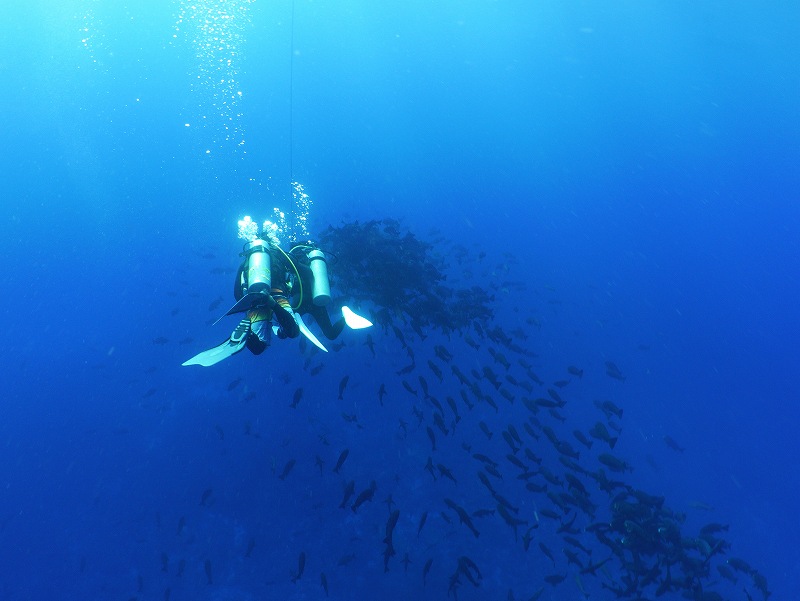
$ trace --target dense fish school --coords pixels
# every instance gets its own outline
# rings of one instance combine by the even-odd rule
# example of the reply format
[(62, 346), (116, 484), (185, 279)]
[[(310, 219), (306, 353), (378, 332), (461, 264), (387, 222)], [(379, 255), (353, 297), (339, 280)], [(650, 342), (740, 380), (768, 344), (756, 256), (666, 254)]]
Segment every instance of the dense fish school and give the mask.
[[(514, 301), (526, 297), (527, 284), (513, 280), (515, 258), (507, 254), (493, 261), (482, 250), (454, 247), (434, 231), (426, 243), (392, 220), (345, 224), (324, 231), (319, 243), (337, 257), (331, 270), (339, 301), (360, 305), (377, 326), (370, 334), (353, 334), (326, 356), (310, 345), (272, 347), (267, 352), (297, 352), (296, 371), (287, 370), (261, 389), (251, 370), (208, 394), (219, 402), (238, 405), (238, 424), (211, 423), (219, 469), (227, 456), (250, 457), (251, 467), (231, 466), (245, 474), (238, 490), (223, 490), (212, 470), (196, 494), (196, 507), (159, 512), (158, 529), (172, 530), (174, 542), (152, 559), (162, 567), (156, 575), (142, 564), (129, 598), (173, 598), (189, 578), (224, 591), (244, 573), (256, 579), (262, 598), (356, 598), (354, 590), (383, 590), (387, 599), (688, 599), (696, 601), (768, 599), (771, 594), (763, 573), (740, 558), (725, 537), (729, 529), (695, 507), (671, 507), (669, 498), (637, 486), (638, 461), (617, 451), (625, 435), (625, 369), (609, 360), (578, 366), (567, 360), (557, 372), (542, 372), (535, 336), (542, 324), (534, 309)], [(591, 386), (599, 378), (612, 379), (620, 398), (592, 398)], [(239, 497), (264, 507), (259, 520), (235, 518)], [(669, 436), (663, 436), (668, 452), (691, 453)], [(263, 435), (269, 421), (286, 436), (277, 440)], [(226, 540), (227, 522), (236, 522), (236, 537)], [(153, 404), (158, 392), (147, 390), (142, 403)], [(168, 333), (152, 342), (170, 348)], [(237, 558), (231, 558), (230, 547), (241, 549)]]

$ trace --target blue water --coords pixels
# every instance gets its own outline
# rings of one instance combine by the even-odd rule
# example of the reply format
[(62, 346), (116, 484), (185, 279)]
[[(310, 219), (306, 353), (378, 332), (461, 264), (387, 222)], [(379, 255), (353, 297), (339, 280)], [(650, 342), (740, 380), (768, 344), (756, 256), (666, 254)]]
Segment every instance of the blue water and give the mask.
[[(0, 237), (3, 329), (0, 347), (0, 599), (320, 599), (324, 573), (331, 599), (444, 599), (459, 556), (471, 557), (483, 573), (477, 589), (462, 576), (457, 599), (531, 599), (577, 599), (580, 592), (553, 521), (543, 517), (529, 550), (498, 515), (474, 519), (481, 538), (475, 538), (443, 500), (474, 510), (497, 506), (475, 475), (480, 466), (463, 445), (502, 463), (504, 493), (530, 523), (545, 504), (516, 481), (500, 431), (529, 417), (523, 405), (498, 398), (499, 414), (483, 403), (468, 411), (447, 366), (442, 384), (425, 367), (437, 344), (445, 344), (464, 373), (493, 363), (485, 340), (478, 351), (432, 327), (423, 340), (395, 316), (418, 360), (410, 384), (423, 374), (436, 397), (456, 396), (462, 420), (448, 437), (435, 428), (437, 451), (411, 410), (417, 407), (432, 425), (432, 406), (404, 391), (398, 371), (410, 361), (391, 329), (372, 328), (376, 358), (365, 345), (365, 331), (345, 331), (343, 349), (312, 359), (323, 371), (311, 377), (296, 341), (277, 341), (260, 357), (244, 352), (212, 368), (181, 367), (182, 361), (226, 338), (236, 318), (210, 325), (228, 305), (240, 247), (235, 223), (245, 215), (267, 220), (275, 207), (291, 210), (290, 180), (301, 181), (313, 201), (309, 229), (392, 217), (448, 259), (451, 286), (480, 285), (492, 299), (494, 325), (514, 334), (547, 387), (565, 378), (566, 423), (552, 426), (580, 449), (570, 432), (603, 418), (591, 401), (610, 398), (625, 410), (615, 454), (635, 467), (620, 478), (686, 514), (686, 537), (711, 521), (729, 525), (729, 548), (712, 562), (741, 557), (766, 578), (775, 599), (792, 599), (800, 585), (799, 455), (800, 217), (800, 46), (796, 34), (800, 13), (794, 2), (694, 2), (366, 1), (119, 2), (43, 0), (4, 9)], [(703, 586), (727, 599), (764, 598), (746, 573), (731, 584), (713, 568)], [(620, 566), (611, 561), (605, 572), (580, 577), (590, 599), (614, 598), (601, 584), (619, 582)], [(353, 479), (356, 495), (376, 481), (375, 498), (355, 511), (339, 509), (343, 484)], [(400, 513), (388, 573), (382, 559), (389, 494)], [(524, 443), (558, 468), (558, 454), (544, 437)], [(428, 456), (452, 470), (458, 484), (424, 471)], [(610, 554), (589, 531), (579, 533), (597, 562)], [(591, 485), (599, 523), (608, 516), (609, 496)], [(581, 453), (581, 463), (597, 470), (597, 446)], [(607, 377), (605, 361), (618, 365), (626, 380)], [(331, 470), (345, 447), (350, 453), (339, 475)], [(454, 244), (468, 248), (467, 262), (454, 261)], [(666, 434), (686, 449), (680, 454), (663, 443)], [(288, 407), (298, 387), (305, 389), (297, 409)], [(555, 565), (540, 552), (539, 541), (554, 551)], [(490, 442), (477, 426), (482, 420), (495, 432)], [(307, 557), (304, 572), (295, 584), (300, 553)], [(350, 375), (342, 400), (337, 399), (338, 382)], [(581, 379), (568, 376), (570, 364), (585, 370)], [(278, 478), (290, 458), (297, 462), (285, 479)], [(383, 382), (388, 392), (381, 406), (376, 391)], [(557, 587), (542, 579), (567, 574)]]

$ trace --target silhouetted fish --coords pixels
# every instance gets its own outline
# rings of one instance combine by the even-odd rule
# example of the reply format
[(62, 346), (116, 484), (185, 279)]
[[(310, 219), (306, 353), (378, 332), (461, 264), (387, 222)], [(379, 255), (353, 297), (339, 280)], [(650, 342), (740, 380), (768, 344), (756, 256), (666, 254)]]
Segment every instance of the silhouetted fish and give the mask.
[(341, 453), (334, 468), (333, 467), (333, 472), (338, 473), (343, 464), (347, 458), (349, 454), (349, 449), (345, 448)]
[(302, 576), (305, 568), (306, 558), (305, 552), (300, 552), (298, 560), (298, 572), (291, 578), (291, 582), (296, 583)]
[(668, 447), (673, 450), (682, 453), (686, 450), (680, 446), (672, 437), (668, 435), (664, 435), (663, 440)]
[(338, 391), (338, 398), (339, 400), (343, 400), (343, 392), (345, 391), (347, 384), (349, 380), (349, 375), (345, 375), (342, 379), (339, 384)]
[(293, 468), (296, 462), (296, 460), (292, 458), (286, 463), (284, 468), (282, 472), (279, 477), (279, 479), (284, 480), (289, 474)]
[(294, 393), (292, 402), (289, 407), (296, 408), (303, 396), (303, 392), (304, 392), (302, 387), (300, 387)]

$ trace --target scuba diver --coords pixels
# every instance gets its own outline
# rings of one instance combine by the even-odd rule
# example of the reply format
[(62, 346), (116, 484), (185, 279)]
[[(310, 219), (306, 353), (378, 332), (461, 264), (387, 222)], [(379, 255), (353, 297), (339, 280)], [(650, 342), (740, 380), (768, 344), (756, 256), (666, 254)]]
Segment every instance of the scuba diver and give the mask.
[(301, 333), (324, 352), (328, 351), (301, 319), (304, 314), (311, 314), (328, 340), (335, 340), (346, 325), (352, 329), (361, 329), (373, 326), (370, 321), (356, 314), (346, 306), (342, 306), (342, 317), (332, 323), (326, 307), (331, 300), (325, 253), (312, 242), (294, 243), (287, 253), (281, 248), (275, 236), (265, 236), (268, 240), (253, 236), (245, 245), (242, 253), (243, 261), (238, 270), (234, 284), (234, 295), (237, 302), (224, 316), (245, 312), (246, 317), (241, 320), (228, 339), (218, 346), (200, 353), (182, 364), (208, 366), (216, 364), (246, 347), (254, 354), (261, 354), (270, 343), (273, 334), (280, 338), (297, 338)]

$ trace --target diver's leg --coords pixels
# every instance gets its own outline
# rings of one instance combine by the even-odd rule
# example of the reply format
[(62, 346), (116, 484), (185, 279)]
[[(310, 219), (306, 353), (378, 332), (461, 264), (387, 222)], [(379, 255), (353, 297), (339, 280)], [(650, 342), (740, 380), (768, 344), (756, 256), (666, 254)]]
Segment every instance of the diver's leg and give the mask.
[(300, 332), (299, 327), (295, 320), (294, 313), (289, 302), (285, 296), (272, 294), (277, 304), (273, 308), (274, 314), (280, 326), (283, 337), (296, 338)]
[(250, 335), (247, 339), (246, 344), (246, 348), (251, 351), (254, 355), (258, 355), (262, 353), (266, 348), (267, 344), (263, 341), (256, 335)]
[(330, 340), (336, 339), (341, 333), (344, 327), (345, 323), (343, 318), (341, 318), (334, 324), (332, 324), (326, 308), (313, 305), (309, 312), (314, 318), (325, 336)]
[(258, 355), (262, 353), (270, 343), (271, 329), (271, 312), (268, 308), (262, 307), (261, 308), (249, 311), (247, 315), (251, 323), (250, 330), (246, 343), (247, 348), (254, 354)]

